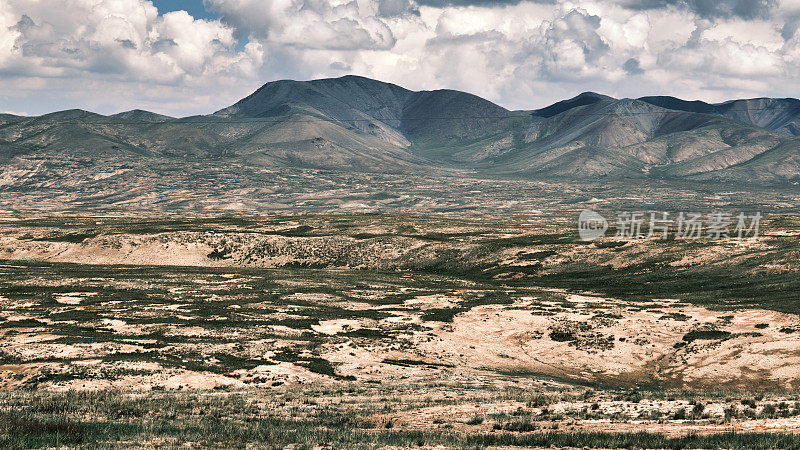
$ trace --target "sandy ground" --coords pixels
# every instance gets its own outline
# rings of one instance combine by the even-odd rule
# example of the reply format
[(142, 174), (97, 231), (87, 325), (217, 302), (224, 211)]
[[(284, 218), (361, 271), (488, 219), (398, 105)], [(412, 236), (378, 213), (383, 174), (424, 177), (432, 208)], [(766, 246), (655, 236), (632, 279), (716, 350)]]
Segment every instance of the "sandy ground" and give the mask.
[[(485, 372), (545, 376), (557, 379), (618, 385), (658, 384), (665, 387), (699, 389), (717, 388), (746, 389), (755, 387), (793, 390), (800, 386), (800, 333), (788, 331), (800, 328), (800, 322), (796, 316), (763, 310), (743, 310), (730, 314), (668, 300), (639, 306), (612, 299), (584, 295), (562, 294), (568, 306), (560, 301), (521, 300), (510, 305), (479, 305), (456, 315), (450, 323), (423, 319), (427, 310), (460, 303), (457, 297), (438, 295), (413, 297), (384, 319), (328, 319), (311, 326), (309, 330), (324, 341), (312, 355), (331, 361), (340, 375), (373, 380), (428, 379), (443, 375), (473, 377)], [(298, 364), (271, 360), (275, 353), (292, 346), (300, 331), (279, 324), (268, 329), (284, 338), (260, 340), (239, 331), (242, 344), (265, 360), (252, 369), (239, 369), (226, 375), (164, 366), (154, 362), (107, 361), (110, 355), (146, 353), (159, 343), (145, 337), (157, 326), (169, 336), (189, 338), (186, 343), (166, 345), (159, 351), (198, 349), (205, 354), (232, 351), (232, 344), (213, 344), (219, 333), (201, 326), (132, 325), (121, 319), (105, 318), (96, 323), (96, 330), (110, 332), (118, 338), (104, 342), (63, 343), (53, 326), (64, 325), (31, 315), (4, 313), (3, 322), (38, 321), (36, 328), (3, 327), (1, 350), (21, 362), (0, 365), (6, 388), (23, 385), (44, 369), (62, 371), (78, 366), (121, 371), (123, 375), (103, 381), (80, 379), (51, 383), (53, 388), (95, 388), (150, 389), (153, 385), (194, 387), (237, 386), (260, 379), (260, 383), (333, 381)], [(396, 332), (401, 327), (393, 340), (358, 338), (357, 331), (383, 329)], [(71, 294), (55, 298), (65, 308), (80, 308), (82, 296)], [(192, 319), (192, 314), (180, 315), (180, 305), (169, 306), (160, 309), (175, 318)], [(63, 297), (78, 300), (64, 303)]]
[[(561, 430), (656, 431), (671, 435), (741, 431), (800, 431), (796, 391), (800, 388), (800, 317), (760, 308), (717, 310), (672, 299), (621, 299), (586, 291), (547, 288), (533, 284), (489, 283), (409, 271), (365, 271), (416, 252), (438, 254), (416, 240), (363, 243), (364, 239), (267, 237), (268, 244), (280, 247), (281, 256), (259, 255), (247, 234), (231, 253), (220, 252), (222, 237), (213, 234), (183, 233), (92, 237), (80, 243), (22, 239), (17, 231), (0, 236), (0, 250), (8, 263), (0, 266), (0, 389), (163, 391), (311, 389), (315, 387), (380, 386), (390, 390), (407, 386), (430, 387), (425, 396), (458, 391), (447, 386), (493, 386), (480, 397), (447, 399), (446, 404), (419, 405), (408, 411), (375, 412), (365, 420), (423, 429), (445, 422), (449, 426), (489, 431), (500, 422), (518, 417)], [(650, 257), (662, 250), (653, 243), (599, 249), (589, 246), (563, 251), (534, 247), (503, 249), (484, 258), (502, 269), (496, 279), (523, 277), (539, 264), (545, 272), (575, 259), (612, 267), (626, 267), (634, 256)], [(665, 264), (676, 267), (738, 263), (749, 254), (773, 244), (755, 241), (688, 249)], [(771, 396), (750, 407), (734, 399), (704, 398), (702, 412), (686, 419), (682, 414), (695, 408), (688, 395), (656, 399), (618, 399), (619, 393), (639, 389), (686, 391), (770, 392)], [(542, 405), (530, 400), (506, 398), (509, 390), (582, 393), (588, 384), (598, 391), (589, 398), (552, 398)], [(333, 250), (357, 253), (355, 267), (275, 269), (271, 266), (324, 261)], [(798, 270), (795, 264), (780, 260), (758, 267), (770, 274)], [(13, 261), (46, 261), (50, 266), (13, 265)], [(477, 416), (492, 418), (481, 423), (466, 423)]]

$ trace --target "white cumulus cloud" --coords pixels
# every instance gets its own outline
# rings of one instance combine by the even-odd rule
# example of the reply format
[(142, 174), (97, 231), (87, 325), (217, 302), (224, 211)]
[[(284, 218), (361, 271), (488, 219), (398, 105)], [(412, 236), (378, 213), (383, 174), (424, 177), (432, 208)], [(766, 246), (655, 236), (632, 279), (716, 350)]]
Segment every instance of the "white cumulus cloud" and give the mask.
[(183, 12), (161, 13), (147, 0), (3, 0), (0, 7), (0, 108), (36, 112), (66, 106), (92, 107), (105, 111), (145, 106), (169, 114), (205, 113), (227, 106), (267, 81), (284, 78), (307, 79), (356, 73), (416, 89), (454, 88), (472, 92), (511, 108), (531, 109), (589, 90), (617, 96), (670, 95), (716, 101), (737, 97), (796, 96), (800, 88), (800, 2), (793, 0), (728, 0), (716, 2), (693, 0), (507, 0), (494, 2), (461, 0), (203, 0), (207, 8), (219, 15), (219, 20), (198, 20)]
[[(194, 85), (208, 86), (231, 78), (256, 77), (263, 59), (261, 46), (255, 41), (239, 49), (233, 28), (218, 21), (197, 20), (182, 10), (161, 15), (151, 2), (142, 0), (5, 0), (0, 6), (0, 76), (24, 81), (15, 86), (20, 93), (8, 88), (0, 88), (0, 95), (14, 97), (37, 91), (61, 91), (61, 95), (86, 96), (83, 105), (104, 105), (115, 95), (128, 100), (124, 103), (132, 104), (137, 94), (146, 93), (158, 85), (178, 86), (182, 89)], [(99, 93), (86, 88), (94, 85), (102, 87)], [(43, 90), (36, 79), (46, 79), (46, 86)]]
[(275, 43), (305, 49), (331, 49), (338, 50), (391, 49), (395, 43), (395, 39), (390, 28), (381, 17), (381, 9), (378, 2), (313, 0), (207, 0), (207, 5), (243, 34)]

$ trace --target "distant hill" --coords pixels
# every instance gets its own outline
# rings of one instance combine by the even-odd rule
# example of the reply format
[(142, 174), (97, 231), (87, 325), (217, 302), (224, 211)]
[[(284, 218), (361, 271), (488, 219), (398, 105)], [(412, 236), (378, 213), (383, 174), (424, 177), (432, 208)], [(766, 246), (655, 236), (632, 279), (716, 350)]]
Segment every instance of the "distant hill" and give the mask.
[[(0, 175), (10, 183), (24, 171), (14, 171), (15, 166), (36, 167), (37, 161), (49, 161), (51, 167), (63, 166), (61, 177), (68, 175), (67, 167), (102, 166), (110, 161), (158, 171), (159, 161), (201, 163), (212, 159), (255, 168), (284, 167), (350, 172), (388, 172), (414, 174), (433, 171), (466, 171), (495, 176), (602, 178), (651, 178), (679, 180), (778, 183), (800, 182), (800, 138), (796, 137), (800, 119), (800, 99), (737, 100), (716, 104), (665, 97), (617, 99), (590, 91), (535, 111), (511, 111), (473, 94), (451, 90), (414, 91), (392, 84), (357, 76), (307, 81), (282, 80), (268, 83), (237, 103), (212, 114), (177, 119), (138, 109), (108, 116), (80, 110), (63, 111), (36, 117), (0, 115)], [(36, 175), (45, 183), (47, 176), (39, 171)]]
[(125, 120), (156, 123), (169, 121), (175, 119), (172, 117), (138, 109), (127, 111), (111, 115), (110, 117), (120, 118)]
[(606, 102), (615, 100), (611, 97), (591, 92), (584, 92), (571, 99), (559, 101), (547, 107), (536, 110), (532, 112), (532, 115), (540, 117), (549, 118), (574, 108), (593, 104), (599, 102)]
[(341, 124), (356, 131), (375, 136), (393, 145), (407, 148), (414, 139), (459, 139), (481, 131), (487, 126), (507, 118), (510, 114), (507, 110), (484, 99), (464, 92), (445, 90), (414, 92), (395, 85), (357, 76), (346, 76), (339, 78), (302, 82), (286, 80), (268, 83), (249, 96), (230, 107), (214, 113), (219, 117), (277, 118), (295, 115), (308, 116)]
[(727, 101), (723, 103), (711, 104), (700, 101), (685, 101), (673, 97), (659, 96), (657, 97), (644, 97), (639, 100), (659, 106), (670, 109), (692, 112), (718, 115), (741, 122), (796, 136), (800, 135), (800, 100), (792, 98), (777, 99), (771, 98), (763, 98)]

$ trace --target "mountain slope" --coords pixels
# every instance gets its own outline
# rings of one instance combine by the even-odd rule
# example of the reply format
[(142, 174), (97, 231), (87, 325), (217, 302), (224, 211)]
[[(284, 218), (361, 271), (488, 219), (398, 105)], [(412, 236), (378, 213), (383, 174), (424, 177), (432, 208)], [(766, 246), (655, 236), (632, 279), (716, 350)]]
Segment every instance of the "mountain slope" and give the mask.
[(536, 110), (531, 113), (531, 115), (540, 117), (549, 118), (574, 108), (582, 106), (589, 105), (599, 102), (605, 102), (614, 101), (614, 98), (592, 92), (584, 92), (570, 99), (557, 102), (547, 107)]
[(174, 119), (139, 110), (116, 114), (110, 118), (91, 113), (64, 112), (53, 115), (21, 120), (0, 131), (0, 140), (6, 132), (8, 145), (26, 148), (26, 152), (43, 155), (62, 154), (66, 157), (120, 158), (134, 153), (144, 157), (213, 158), (227, 157), (267, 166), (292, 166), (327, 170), (398, 171), (434, 165), (403, 149), (410, 145), (402, 133), (356, 108), (353, 104), (365, 104), (370, 113), (400, 123), (403, 103), (392, 97), (403, 97), (410, 92), (396, 86), (357, 77), (346, 77), (342, 79), (307, 82), (282, 81), (268, 84), (235, 105), (213, 115)]
[[(759, 181), (783, 182), (792, 181), (800, 176), (800, 165), (785, 167), (770, 177), (770, 170), (761, 167), (766, 160), (759, 159), (760, 155), (782, 148), (788, 155), (781, 160), (790, 162), (800, 147), (798, 139), (715, 115), (673, 110), (659, 107), (647, 102), (629, 99), (618, 100), (591, 96), (593, 101), (571, 103), (578, 104), (546, 119), (533, 123), (526, 132), (525, 146), (485, 162), (485, 167), (503, 173), (550, 177), (649, 177), (679, 179), (714, 179), (732, 181), (747, 181), (749, 176), (756, 176)], [(732, 170), (736, 175), (728, 175), (727, 170)], [(741, 170), (745, 165), (751, 170)]]
[(58, 177), (66, 177), (71, 167), (116, 167), (121, 164), (151, 169), (168, 160), (170, 165), (199, 164), (213, 160), (260, 169), (282, 167), (348, 172), (392, 172), (412, 175), (432, 171), (469, 171), (491, 176), (607, 178), (646, 178), (773, 183), (800, 182), (800, 139), (787, 133), (794, 132), (800, 109), (800, 101), (791, 99), (764, 99), (733, 101), (714, 105), (701, 102), (688, 102), (670, 97), (646, 97), (642, 99), (619, 99), (588, 92), (535, 111), (511, 111), (475, 95), (452, 90), (412, 91), (396, 85), (355, 76), (306, 81), (285, 80), (268, 83), (234, 105), (210, 115), (176, 119), (137, 109), (107, 117), (82, 110), (69, 110), (36, 117), (0, 115), (0, 159), (5, 179), (14, 180), (6, 169), (15, 165), (46, 182), (47, 175), (36, 168), (45, 160), (48, 167), (60, 167)]
[(800, 135), (800, 100), (791, 98), (778, 99), (774, 98), (764, 98), (736, 100), (715, 104), (711, 104), (700, 101), (685, 101), (673, 97), (661, 96), (639, 98), (644, 102), (670, 109), (691, 112), (719, 115), (733, 120), (779, 132), (796, 136)]
[(225, 153), (224, 140), (218, 136), (193, 127), (175, 123), (157, 123), (130, 121), (112, 117), (108, 117), (82, 110), (68, 110), (36, 117), (26, 117), (16, 121), (13, 125), (0, 128), (0, 138), (18, 147), (26, 149), (26, 153), (56, 155), (94, 159), (100, 159), (110, 157), (218, 157)]
[(133, 110), (127, 111), (111, 115), (110, 117), (118, 118), (130, 121), (146, 122), (155, 123), (164, 122), (175, 119), (172, 117), (138, 109)]
[(342, 78), (317, 80), (307, 82), (286, 80), (267, 83), (252, 94), (233, 105), (215, 113), (216, 117), (231, 118), (243, 117), (269, 119), (294, 115), (309, 116), (336, 122), (364, 133), (373, 135), (395, 146), (409, 146), (408, 141), (395, 129), (401, 122), (403, 105), (411, 92), (398, 86), (361, 77), (347, 76)]
[(237, 117), (272, 119), (294, 115), (309, 116), (345, 125), (362, 133), (373, 135), (393, 145), (403, 147), (411, 146), (413, 141), (423, 141), (431, 145), (481, 132), (495, 123), (509, 117), (509, 111), (480, 97), (459, 91), (445, 90), (414, 92), (395, 85), (357, 76), (346, 76), (340, 78), (316, 80), (305, 82), (285, 80), (268, 83), (249, 96), (230, 107), (216, 112), (215, 116), (228, 118)]

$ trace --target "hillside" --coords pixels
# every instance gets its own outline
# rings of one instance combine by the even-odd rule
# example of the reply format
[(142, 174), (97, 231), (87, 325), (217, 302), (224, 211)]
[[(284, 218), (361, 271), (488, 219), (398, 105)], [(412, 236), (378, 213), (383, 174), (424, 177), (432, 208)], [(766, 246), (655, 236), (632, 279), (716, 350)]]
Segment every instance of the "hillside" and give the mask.
[(715, 104), (711, 104), (700, 101), (686, 101), (672, 97), (659, 96), (641, 98), (642, 101), (666, 108), (683, 111), (717, 115), (741, 122), (761, 127), (778, 132), (796, 136), (800, 135), (800, 100), (791, 98), (764, 98), (736, 100)]
[[(491, 166), (507, 173), (523, 173), (535, 176), (654, 178), (713, 181), (778, 183), (796, 180), (800, 177), (800, 167), (795, 162), (800, 154), (800, 139), (718, 114), (701, 102), (681, 102), (661, 98), (660, 102), (628, 99), (619, 100), (592, 93), (584, 93), (572, 99), (563, 101), (531, 113), (535, 117), (548, 117), (535, 123), (527, 130), (524, 148), (491, 161)], [(725, 106), (732, 116), (734, 101)], [(763, 110), (757, 109), (750, 114), (765, 114)]]
[(426, 173), (464, 171), (493, 176), (646, 179), (776, 183), (788, 183), (800, 181), (800, 138), (794, 136), (798, 131), (800, 100), (788, 99), (737, 100), (718, 104), (685, 101), (670, 97), (644, 97), (640, 99), (617, 99), (590, 91), (535, 111), (511, 111), (473, 94), (451, 90), (414, 91), (392, 84), (355, 76), (307, 81), (282, 80), (268, 83), (237, 103), (212, 114), (177, 119), (138, 109), (108, 116), (80, 110), (68, 110), (35, 117), (0, 115), (0, 161), (3, 165), (3, 178), (11, 180), (46, 160), (48, 167), (59, 168), (59, 177), (69, 177), (67, 167), (103, 167), (125, 162), (149, 171), (168, 164), (193, 164), (211, 160), (256, 168), (289, 168), (353, 172)]
[(135, 109), (111, 115), (110, 117), (118, 118), (126, 120), (142, 122), (149, 122), (156, 123), (169, 121), (174, 119), (174, 117), (163, 115), (140, 109)]

